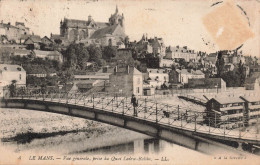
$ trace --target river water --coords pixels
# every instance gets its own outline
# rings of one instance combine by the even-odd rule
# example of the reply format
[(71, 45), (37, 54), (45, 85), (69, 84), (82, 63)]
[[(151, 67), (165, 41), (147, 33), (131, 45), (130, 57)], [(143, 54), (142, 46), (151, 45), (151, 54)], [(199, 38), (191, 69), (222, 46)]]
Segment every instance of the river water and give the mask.
[(4, 147), (11, 148), (14, 152), (33, 151), (35, 150), (40, 151), (44, 151), (48, 150), (52, 152), (63, 154), (75, 154), (90, 153), (97, 154), (109, 153), (107, 154), (116, 153), (124, 153), (128, 154), (137, 153), (163, 153), (164, 151), (172, 148), (172, 151), (189, 151), (195, 154), (201, 155), (201, 153), (161, 140), (155, 139), (146, 135), (145, 135), (128, 130), (88, 120), (57, 114), (36, 111), (13, 109), (0, 109), (0, 117), (1, 139), (2, 144)]

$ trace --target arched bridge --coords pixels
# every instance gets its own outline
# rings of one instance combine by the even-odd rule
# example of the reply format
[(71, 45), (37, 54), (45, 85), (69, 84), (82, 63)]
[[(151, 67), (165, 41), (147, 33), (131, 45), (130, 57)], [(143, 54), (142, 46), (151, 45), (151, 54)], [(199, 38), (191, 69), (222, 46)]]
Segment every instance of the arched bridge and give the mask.
[[(43, 111), (62, 114), (84, 118), (93, 120), (117, 126), (166, 140), (180, 143), (190, 138), (202, 139), (209, 138), (227, 141), (234, 141), (240, 143), (260, 144), (260, 137), (257, 131), (244, 130), (240, 128), (228, 129), (225, 125), (233, 121), (228, 121), (220, 126), (213, 125), (216, 119), (207, 118), (205, 121), (205, 113), (189, 110), (184, 107), (167, 104), (158, 103), (147, 99), (138, 99), (138, 105), (136, 109), (139, 115), (133, 116), (134, 108), (131, 102), (131, 98), (117, 95), (112, 96), (105, 93), (99, 93), (90, 95), (80, 94), (59, 93), (41, 94), (30, 93), (28, 94), (22, 94), (7, 98), (3, 98), (1, 101), (1, 107), (6, 108), (27, 109)], [(195, 140), (193, 146), (198, 147)]]

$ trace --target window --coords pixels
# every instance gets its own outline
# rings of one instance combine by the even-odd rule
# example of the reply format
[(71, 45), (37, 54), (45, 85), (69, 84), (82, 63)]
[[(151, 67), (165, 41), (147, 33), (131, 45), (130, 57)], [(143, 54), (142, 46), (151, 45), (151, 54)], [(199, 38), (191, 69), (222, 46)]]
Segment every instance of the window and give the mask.
[(140, 84), (140, 78), (137, 78), (137, 84)]
[(139, 87), (137, 87), (137, 93), (141, 92), (139, 91)]
[(22, 77), (20, 73), (19, 75), (19, 79), (20, 81)]
[(111, 46), (112, 46), (112, 39), (109, 39), (108, 41), (108, 45)]

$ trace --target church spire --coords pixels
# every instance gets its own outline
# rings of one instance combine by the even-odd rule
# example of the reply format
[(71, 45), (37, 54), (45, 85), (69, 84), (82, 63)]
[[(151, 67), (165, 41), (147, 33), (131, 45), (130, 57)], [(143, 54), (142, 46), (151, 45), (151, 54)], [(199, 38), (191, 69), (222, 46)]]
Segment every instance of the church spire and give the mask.
[(116, 4), (116, 13), (118, 13), (118, 6)]

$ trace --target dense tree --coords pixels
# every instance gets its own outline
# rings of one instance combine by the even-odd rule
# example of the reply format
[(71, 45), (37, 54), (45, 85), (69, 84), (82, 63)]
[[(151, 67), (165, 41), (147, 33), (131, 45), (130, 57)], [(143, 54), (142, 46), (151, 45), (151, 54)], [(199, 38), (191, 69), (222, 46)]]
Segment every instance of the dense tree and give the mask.
[(237, 74), (239, 78), (240, 86), (243, 86), (245, 81), (246, 76), (245, 73), (244, 66), (241, 61), (240, 59), (240, 62), (238, 66), (237, 73)]
[(102, 52), (101, 48), (94, 45), (91, 45), (87, 47), (87, 49), (89, 53), (89, 61), (94, 62), (98, 64), (98, 66), (102, 66), (102, 60), (101, 62), (102, 56)]
[(112, 60), (111, 59), (111, 58), (116, 57), (117, 53), (117, 51), (116, 47), (110, 46), (105, 46), (103, 49), (103, 59), (107, 60), (108, 61)]
[(14, 97), (15, 96), (16, 88), (16, 83), (17, 81), (16, 80), (12, 80), (12, 82), (9, 87), (10, 95), (10, 97)]
[(222, 51), (218, 52), (216, 64), (217, 70), (217, 77), (219, 77), (219, 78), (223, 75), (225, 63), (223, 57), (222, 56), (222, 52), (220, 52)]
[(188, 63), (184, 60), (186, 59), (181, 58), (181, 60), (180, 58), (178, 63), (180, 64), (180, 68), (181, 67), (187, 68), (188, 67)]
[(68, 46), (68, 47), (63, 53), (63, 54), (66, 59), (65, 67), (70, 68), (85, 69), (87, 61), (88, 61), (89, 57), (89, 53), (86, 46), (83, 45), (85, 44), (78, 44), (72, 43), (72, 44)]
[(221, 77), (226, 83), (227, 87), (239, 87), (240, 85), (240, 78), (238, 74), (236, 72), (232, 71), (230, 71), (223, 73), (221, 76)]

